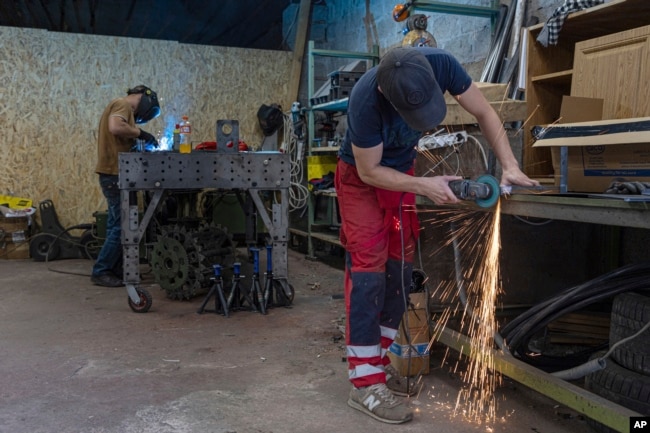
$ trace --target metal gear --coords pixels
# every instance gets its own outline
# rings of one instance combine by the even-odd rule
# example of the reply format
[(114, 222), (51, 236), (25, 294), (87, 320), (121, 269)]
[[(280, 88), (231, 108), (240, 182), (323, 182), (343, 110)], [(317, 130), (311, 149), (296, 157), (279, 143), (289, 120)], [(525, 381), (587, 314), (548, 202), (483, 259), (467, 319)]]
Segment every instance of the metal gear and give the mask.
[(158, 284), (167, 292), (168, 297), (175, 299), (183, 299), (183, 288), (188, 278), (189, 266), (189, 262), (186, 250), (182, 243), (171, 237), (160, 237), (153, 248), (151, 261), (152, 271)]
[(212, 265), (219, 264), (228, 269), (235, 261), (235, 249), (231, 236), (224, 227), (211, 224), (203, 224), (196, 228), (189, 228), (182, 225), (165, 226), (161, 228), (161, 234), (153, 250), (152, 269), (157, 281), (171, 299), (190, 299), (198, 295), (202, 289), (207, 288), (211, 283), (213, 272)]

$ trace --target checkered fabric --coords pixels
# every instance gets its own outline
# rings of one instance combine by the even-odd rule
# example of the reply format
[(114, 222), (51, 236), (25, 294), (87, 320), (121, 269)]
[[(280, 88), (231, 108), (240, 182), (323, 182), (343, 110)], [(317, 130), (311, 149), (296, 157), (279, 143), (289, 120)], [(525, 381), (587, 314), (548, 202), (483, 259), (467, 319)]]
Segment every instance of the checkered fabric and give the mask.
[(544, 26), (537, 39), (543, 46), (556, 45), (559, 38), (559, 34), (566, 18), (570, 13), (586, 9), (598, 5), (603, 4), (605, 0), (565, 0), (563, 5), (556, 9)]

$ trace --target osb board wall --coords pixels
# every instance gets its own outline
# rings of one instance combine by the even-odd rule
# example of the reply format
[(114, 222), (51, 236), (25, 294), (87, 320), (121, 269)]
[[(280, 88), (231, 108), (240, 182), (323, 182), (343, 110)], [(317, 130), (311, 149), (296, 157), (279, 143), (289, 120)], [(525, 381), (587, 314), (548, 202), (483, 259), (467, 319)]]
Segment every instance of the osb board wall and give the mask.
[(33, 199), (35, 206), (42, 200), (51, 199), (61, 222), (64, 227), (93, 221), (93, 212), (106, 210), (106, 205), (95, 175), (97, 127), (103, 109), (112, 99), (126, 95), (126, 89), (143, 83), (156, 91), (161, 102), (162, 115), (141, 127), (155, 135), (168, 134), (184, 113), (188, 115), (193, 126), (193, 142), (216, 141), (216, 120), (234, 119), (239, 121), (240, 138), (252, 147), (258, 147), (264, 138), (257, 117), (257, 111), (261, 104), (280, 103), (288, 92), (291, 52), (285, 52), (180, 44), (176, 42), (48, 32), (44, 30), (0, 27), (0, 188), (0, 193)]

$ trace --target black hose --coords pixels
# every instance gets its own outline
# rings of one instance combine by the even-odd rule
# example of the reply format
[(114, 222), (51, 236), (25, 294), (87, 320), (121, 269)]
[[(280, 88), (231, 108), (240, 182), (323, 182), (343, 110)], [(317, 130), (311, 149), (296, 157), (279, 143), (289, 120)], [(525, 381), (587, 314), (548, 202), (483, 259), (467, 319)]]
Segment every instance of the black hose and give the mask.
[(620, 293), (648, 288), (648, 277), (650, 273), (650, 262), (643, 262), (625, 266), (568, 289), (561, 293), (534, 306), (508, 323), (500, 332), (513, 354), (534, 365), (550, 368), (565, 368), (567, 364), (584, 362), (591, 354), (602, 347), (588, 349), (565, 357), (531, 356), (527, 354), (530, 340), (541, 330), (558, 318), (568, 313), (582, 309), (589, 305), (612, 297)]
[(508, 335), (525, 322), (529, 322), (530, 318), (541, 315), (546, 311), (552, 311), (559, 305), (566, 303), (578, 297), (589, 297), (590, 293), (594, 291), (594, 288), (606, 283), (606, 289), (610, 283), (618, 277), (629, 278), (637, 278), (637, 274), (647, 277), (650, 272), (650, 261), (637, 264), (629, 265), (618, 269), (581, 284), (568, 289), (561, 293), (537, 304), (508, 323), (501, 331), (501, 335)]

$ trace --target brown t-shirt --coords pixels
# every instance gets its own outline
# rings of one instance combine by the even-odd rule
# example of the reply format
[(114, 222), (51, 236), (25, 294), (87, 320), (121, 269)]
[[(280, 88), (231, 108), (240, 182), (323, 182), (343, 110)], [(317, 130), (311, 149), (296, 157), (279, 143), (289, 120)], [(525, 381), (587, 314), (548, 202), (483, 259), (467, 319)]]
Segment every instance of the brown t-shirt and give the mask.
[(115, 175), (119, 174), (118, 159), (119, 152), (129, 152), (135, 142), (136, 139), (120, 137), (112, 134), (109, 130), (109, 118), (113, 116), (118, 116), (126, 120), (130, 126), (135, 126), (134, 114), (131, 106), (125, 98), (119, 98), (110, 102), (102, 114), (99, 125), (98, 134), (98, 159), (95, 172), (99, 174), (106, 174)]

